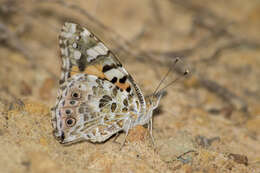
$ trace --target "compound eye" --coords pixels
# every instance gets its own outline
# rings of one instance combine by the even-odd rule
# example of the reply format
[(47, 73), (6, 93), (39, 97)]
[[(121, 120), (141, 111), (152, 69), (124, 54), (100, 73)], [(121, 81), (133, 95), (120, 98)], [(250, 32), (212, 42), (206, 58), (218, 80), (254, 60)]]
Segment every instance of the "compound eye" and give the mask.
[(70, 127), (74, 126), (76, 123), (76, 119), (72, 117), (70, 117), (65, 120), (67, 121), (65, 121), (67, 126)]
[(81, 98), (81, 93), (77, 91), (73, 91), (71, 95), (72, 98), (77, 99)]

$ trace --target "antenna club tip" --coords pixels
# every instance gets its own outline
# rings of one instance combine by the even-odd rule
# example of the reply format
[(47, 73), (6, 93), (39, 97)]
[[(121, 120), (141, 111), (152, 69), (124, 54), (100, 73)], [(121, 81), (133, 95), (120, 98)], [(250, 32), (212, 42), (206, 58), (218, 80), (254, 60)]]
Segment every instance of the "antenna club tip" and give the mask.
[(180, 58), (178, 57), (175, 58), (175, 62), (176, 64), (179, 60), (180, 62)]
[(184, 73), (184, 75), (188, 75), (190, 72), (187, 68)]

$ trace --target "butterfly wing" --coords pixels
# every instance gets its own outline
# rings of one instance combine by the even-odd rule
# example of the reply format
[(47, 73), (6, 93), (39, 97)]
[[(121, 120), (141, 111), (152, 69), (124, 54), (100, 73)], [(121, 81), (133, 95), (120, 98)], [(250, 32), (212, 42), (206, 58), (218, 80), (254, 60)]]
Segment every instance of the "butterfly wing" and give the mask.
[[(56, 105), (53, 110), (53, 125), (55, 129), (55, 136), (60, 139), (62, 143), (73, 142), (80, 140), (90, 140), (94, 142), (103, 142), (118, 131), (127, 129), (126, 125), (129, 119), (133, 119), (133, 121), (138, 121), (138, 117), (145, 112), (145, 103), (144, 98), (139, 88), (117, 58), (101, 41), (85, 28), (73, 23), (65, 23), (59, 38), (59, 42), (61, 50), (62, 64), (62, 74), (60, 82), (61, 85)], [(81, 97), (79, 98), (74, 97), (74, 94)]]

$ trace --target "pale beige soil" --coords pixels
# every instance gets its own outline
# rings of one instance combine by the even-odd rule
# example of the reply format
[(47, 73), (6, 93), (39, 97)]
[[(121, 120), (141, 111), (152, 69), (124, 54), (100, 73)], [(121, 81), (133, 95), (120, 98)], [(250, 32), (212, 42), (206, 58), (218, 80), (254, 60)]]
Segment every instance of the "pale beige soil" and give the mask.
[[(133, 0), (129, 1), (113, 0), (86, 1), (82, 0), (69, 1), (11, 0), (0, 0), (0, 148), (0, 172), (7, 173), (25, 172), (40, 173), (51, 172), (76, 173), (91, 172), (137, 172), (184, 172), (189, 173), (198, 172), (260, 172), (260, 11), (260, 1), (256, 0), (222, 0), (216, 1), (196, 0)], [(102, 144), (96, 144), (85, 142), (68, 146), (63, 146), (56, 141), (52, 135), (50, 108), (55, 104), (61, 62), (59, 57), (58, 36), (61, 27), (65, 21), (77, 22), (89, 28), (117, 54), (127, 70), (131, 73), (145, 94), (151, 94), (176, 57), (182, 57), (182, 62), (177, 64), (165, 84), (175, 79), (187, 66), (192, 73), (187, 78), (183, 78), (168, 88), (154, 117), (154, 127), (155, 147), (153, 147), (146, 128), (141, 126), (132, 130), (128, 136), (126, 145), (120, 150), (120, 144), (123, 140), (124, 134), (120, 134), (115, 143), (113, 138)]]

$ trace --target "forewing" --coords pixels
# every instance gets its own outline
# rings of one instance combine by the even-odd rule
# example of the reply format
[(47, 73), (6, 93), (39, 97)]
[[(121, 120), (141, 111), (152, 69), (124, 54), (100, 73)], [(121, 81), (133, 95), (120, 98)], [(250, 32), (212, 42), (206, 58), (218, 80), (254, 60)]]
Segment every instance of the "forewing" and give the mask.
[(62, 84), (75, 74), (83, 73), (96, 76), (101, 79), (107, 80), (113, 83), (121, 89), (126, 91), (130, 93), (132, 89), (140, 102), (141, 107), (144, 108), (145, 106), (144, 98), (140, 91), (139, 87), (135, 83), (131, 76), (128, 73), (122, 66), (120, 62), (112, 52), (96, 37), (90, 31), (83, 27), (77, 24), (71, 23), (65, 23), (62, 29), (59, 39), (62, 61), (62, 74), (60, 82)]
[[(62, 61), (62, 67), (63, 75), (61, 79), (61, 83), (65, 82), (69, 78), (74, 75), (80, 73), (85, 73), (95, 75), (102, 78), (106, 78), (102, 73), (114, 67), (118, 67), (122, 66), (120, 62), (116, 59), (105, 45), (87, 29), (77, 24), (71, 23), (65, 23), (62, 28), (61, 33), (59, 37), (59, 41), (61, 53)], [(106, 59), (105, 64), (103, 64), (99, 61), (102, 59)]]

